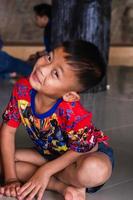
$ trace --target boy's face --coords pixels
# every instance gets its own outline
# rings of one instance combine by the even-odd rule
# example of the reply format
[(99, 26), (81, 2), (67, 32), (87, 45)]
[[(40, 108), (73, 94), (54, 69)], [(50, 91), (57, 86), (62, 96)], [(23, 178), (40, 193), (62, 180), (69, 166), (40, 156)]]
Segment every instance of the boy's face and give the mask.
[(36, 15), (35, 16), (35, 21), (36, 25), (40, 28), (45, 28), (47, 26), (49, 19), (46, 15), (42, 16), (43, 17)]
[(48, 55), (46, 55), (40, 58), (35, 65), (33, 70), (30, 76), (30, 83), (33, 88), (39, 92), (44, 94), (44, 95), (54, 99), (59, 99), (57, 98), (63, 97), (63, 95), (71, 91), (76, 91), (80, 88), (77, 77), (71, 66), (69, 65), (65, 59), (65, 56), (66, 54), (61, 47), (56, 49)]

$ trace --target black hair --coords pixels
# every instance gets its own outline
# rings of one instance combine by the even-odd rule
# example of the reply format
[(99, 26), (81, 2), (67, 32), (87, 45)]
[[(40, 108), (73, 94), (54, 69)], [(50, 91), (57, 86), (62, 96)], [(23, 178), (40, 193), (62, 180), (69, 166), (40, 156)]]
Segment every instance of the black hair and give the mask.
[(82, 40), (76, 40), (72, 41), (67, 41), (63, 42), (61, 46), (63, 46), (64, 50), (67, 54), (66, 59), (68, 64), (70, 64), (76, 72), (78, 76), (80, 84), (81, 84), (82, 88), (81, 92), (85, 91), (97, 85), (102, 79), (105, 75), (106, 71), (106, 65), (102, 56), (99, 50), (93, 43)]
[(49, 18), (51, 18), (51, 6), (47, 4), (42, 3), (42, 4), (35, 5), (33, 8), (34, 11), (37, 16), (43, 17), (45, 15)]

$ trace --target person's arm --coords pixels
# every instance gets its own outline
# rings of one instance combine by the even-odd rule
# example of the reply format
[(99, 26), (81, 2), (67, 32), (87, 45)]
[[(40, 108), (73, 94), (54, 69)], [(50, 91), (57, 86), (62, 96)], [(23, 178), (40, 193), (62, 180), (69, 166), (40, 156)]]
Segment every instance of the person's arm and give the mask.
[(31, 54), (27, 60), (28, 61), (34, 61), (32, 60), (37, 61), (37, 59), (38, 59), (46, 54), (47, 54), (46, 50), (41, 50), (43, 51), (39, 51), (33, 54)]
[(44, 167), (47, 172), (47, 175), (48, 173), (50, 177), (51, 176), (62, 170), (68, 166), (76, 161), (81, 155), (91, 153), (97, 151), (98, 147), (98, 144), (96, 144), (89, 152), (83, 153), (79, 153), (75, 151), (71, 150), (68, 151), (64, 154), (56, 159), (46, 163), (43, 167)]
[[(42, 199), (43, 194), (47, 186), (51, 176), (62, 170), (77, 160), (81, 155), (85, 154), (87, 153), (79, 153), (72, 150), (69, 150), (61, 156), (56, 159), (49, 162), (48, 162), (40, 167), (30, 179), (27, 183), (22, 186), (18, 192), (19, 197), (24, 198), (27, 196), (29, 196), (33, 198), (37, 195), (39, 200)], [(94, 148), (91, 151), (90, 149), (90, 153), (96, 151), (98, 147), (98, 144), (96, 144)]]
[(2, 162), (2, 167), (3, 171), (2, 172), (4, 176), (5, 180), (4, 186), (2, 187), (0, 187), (0, 193), (1, 193), (8, 196), (16, 196), (16, 189), (18, 186), (19, 188), (21, 184), (19, 181), (17, 177), (15, 163), (15, 135), (16, 131), (19, 126), (21, 122), (21, 117), (19, 112), (18, 103), (18, 98), (20, 93), (22, 96), (21, 85), (27, 84), (27, 79), (21, 79), (15, 84), (12, 92), (11, 97), (7, 106), (2, 116), (3, 120), (3, 122), (2, 126), (0, 130), (0, 154)]
[(1, 129), (0, 138), (0, 146), (2, 167), (4, 175), (4, 186), (2, 187), (0, 187), (0, 193), (9, 196), (13, 196), (14, 198), (17, 194), (16, 193), (16, 188), (20, 188), (21, 183), (20, 182), (18, 179), (16, 172), (15, 163), (15, 136), (16, 128), (11, 127), (5, 124), (3, 124)]
[(1, 148), (1, 151), (2, 161), (4, 172), (5, 182), (6, 182), (11, 179), (17, 179), (17, 177), (15, 167), (15, 136), (16, 128), (11, 127), (5, 124), (4, 123), (1, 129), (1, 141), (0, 139), (1, 146), (0, 144)]

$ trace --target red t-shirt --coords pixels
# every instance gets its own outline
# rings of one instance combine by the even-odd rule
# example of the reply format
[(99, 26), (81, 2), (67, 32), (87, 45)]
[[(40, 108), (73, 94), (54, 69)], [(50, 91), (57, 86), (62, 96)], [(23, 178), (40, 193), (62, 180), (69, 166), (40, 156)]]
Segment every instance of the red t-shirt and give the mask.
[(35, 106), (35, 100), (36, 90), (32, 89), (28, 80), (24, 78), (19, 80), (14, 87), (11, 98), (7, 107), (3, 115), (3, 121), (10, 126), (17, 128), (22, 121), (29, 135), (36, 147), (42, 154), (47, 155), (54, 155), (58, 156), (62, 154), (68, 150), (71, 149), (78, 152), (88, 152), (94, 147), (97, 142), (102, 142), (107, 140), (107, 136), (104, 136), (103, 132), (99, 130), (94, 127), (91, 121), (93, 115), (85, 109), (80, 103), (79, 101), (73, 102), (67, 102), (62, 99), (58, 99), (55, 105), (48, 111), (42, 114), (36, 113)]

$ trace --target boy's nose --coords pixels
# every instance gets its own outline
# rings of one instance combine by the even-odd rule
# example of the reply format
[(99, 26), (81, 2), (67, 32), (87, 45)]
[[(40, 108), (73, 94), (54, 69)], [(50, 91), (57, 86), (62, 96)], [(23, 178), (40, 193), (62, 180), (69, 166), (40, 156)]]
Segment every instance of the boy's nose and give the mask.
[(47, 65), (40, 65), (40, 70), (44, 76), (48, 75), (50, 73), (51, 69), (51, 67)]

